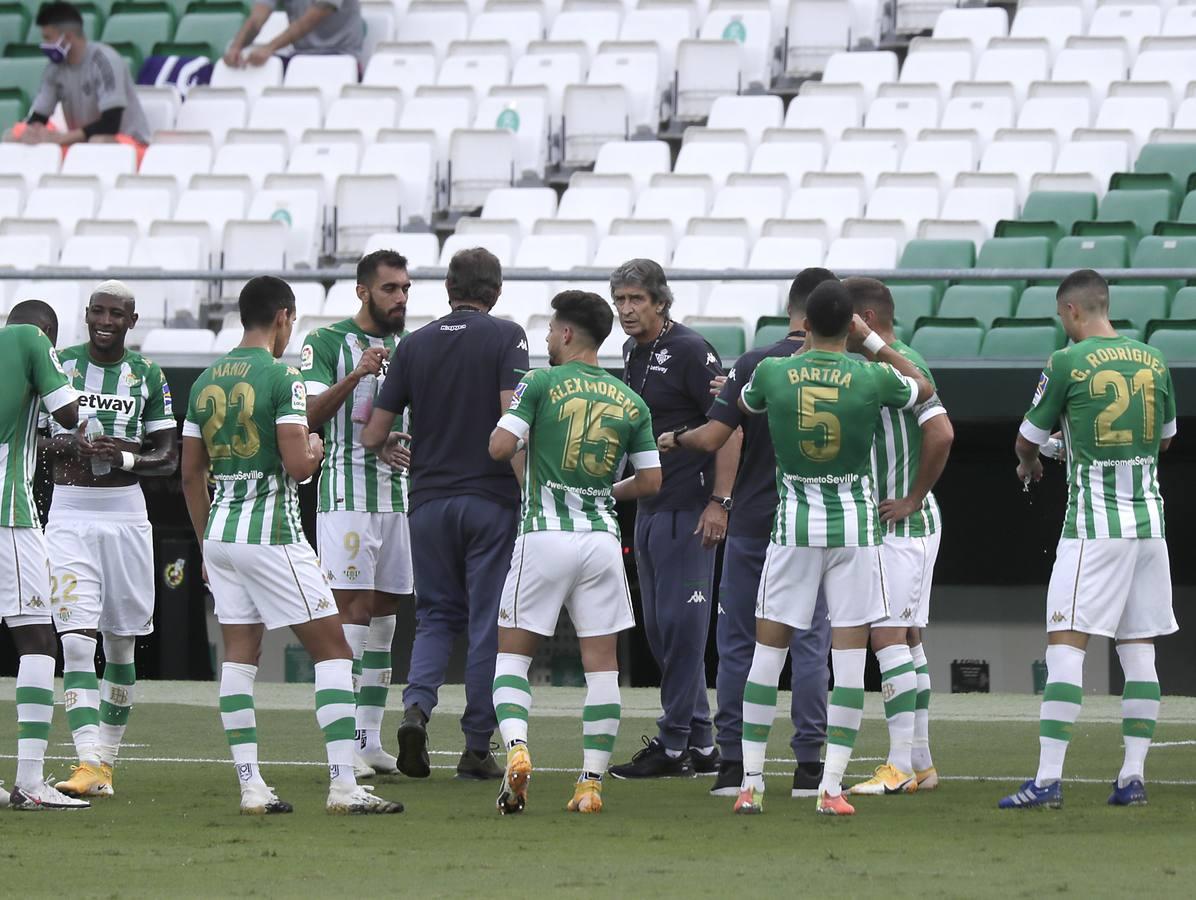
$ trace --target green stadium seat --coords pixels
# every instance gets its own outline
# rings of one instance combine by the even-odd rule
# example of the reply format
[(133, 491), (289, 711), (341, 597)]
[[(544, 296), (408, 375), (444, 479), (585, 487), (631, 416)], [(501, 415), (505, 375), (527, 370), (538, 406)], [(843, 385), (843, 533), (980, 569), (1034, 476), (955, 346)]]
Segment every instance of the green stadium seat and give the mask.
[(1157, 329), (1150, 335), (1148, 343), (1162, 352), (1168, 362), (1196, 362), (1196, 328), (1186, 328), (1169, 325)]
[(1162, 286), (1130, 283), (1110, 286), (1110, 315), (1112, 319), (1128, 320), (1136, 327), (1144, 329), (1150, 320), (1167, 318), (1168, 302), (1168, 289)]
[[(140, 49), (143, 56), (148, 56), (156, 43), (170, 40), (174, 31), (174, 16), (164, 8), (160, 10), (132, 12), (119, 11), (121, 7), (127, 7), (132, 4), (123, 3), (117, 5), (117, 10), (109, 20), (104, 29), (102, 39), (106, 43), (130, 43)], [(152, 4), (156, 7), (162, 4)]]
[(1136, 326), (1130, 321), (1122, 319), (1111, 319), (1111, 324), (1114, 328), (1121, 336), (1134, 340), (1143, 341), (1145, 333), (1143, 329)]
[(1094, 219), (1097, 213), (1097, 199), (1095, 194), (1087, 192), (1047, 191), (1033, 191), (1027, 196), (1019, 220), (1004, 220), (998, 223), (995, 234), (999, 237), (1016, 237), (1040, 234), (1051, 239), (1053, 243), (1062, 237), (1069, 235), (1076, 221)]
[(784, 324), (773, 323), (760, 325), (756, 330), (753, 342), (753, 348), (765, 347), (778, 342), (786, 337), (789, 331), (787, 320)]
[(745, 349), (745, 338), (742, 326), (737, 324), (712, 323), (690, 322), (690, 326), (707, 340), (724, 361), (734, 359), (743, 353)]
[(1077, 235), (1098, 235), (1121, 234), (1134, 243), (1143, 236), (1152, 234), (1157, 223), (1171, 220), (1175, 215), (1176, 201), (1171, 191), (1161, 189), (1140, 190), (1114, 189), (1107, 192), (1101, 202), (1096, 219), (1076, 222), (1072, 231)]
[(1196, 171), (1196, 143), (1176, 143), (1174, 144), (1148, 144), (1143, 147), (1134, 166), (1134, 173), (1163, 173), (1171, 176), (1175, 191), (1180, 194), (1187, 192), (1189, 180)]
[(1017, 305), (1016, 317), (1020, 319), (1051, 318), (1057, 315), (1056, 286), (1030, 286), (1022, 293)]
[(173, 40), (178, 43), (206, 43), (211, 50), (207, 55), (214, 59), (219, 58), (239, 29), (245, 18), (241, 13), (231, 12), (193, 12), (185, 14), (179, 22)]
[(31, 17), (26, 9), (22, 5), (14, 3), (0, 3), (0, 53), (8, 43), (16, 42), (20, 36), (26, 34), (30, 23)]
[(11, 43), (6, 45), (3, 52), (3, 56), (7, 58), (35, 58), (45, 60), (45, 57), (38, 44), (22, 43)]
[(37, 57), (12, 57), (0, 58), (0, 86), (16, 88), (23, 92), (27, 106), (31, 102), (38, 91), (47, 61), (40, 53)]
[[(1048, 268), (1053, 244), (1049, 237), (1039, 236), (1027, 237), (996, 237), (985, 241), (980, 250), (975, 267), (981, 269), (1010, 268)], [(1011, 280), (1009, 281), (984, 281), (984, 285), (1002, 285), (1009, 286), (1019, 293), (1027, 286), (1026, 280)]]
[(189, 57), (206, 56), (213, 59), (214, 48), (209, 44), (201, 42), (186, 42), (167, 41), (157, 43), (152, 47), (151, 55), (166, 56), (171, 55)]
[(986, 333), (981, 348), (980, 355), (985, 358), (1000, 359), (1025, 359), (1044, 360), (1064, 345), (1065, 338), (1061, 328), (1049, 320), (1022, 320), (1007, 319), (999, 320), (994, 327)]
[(914, 330), (912, 325), (907, 326), (899, 322), (894, 322), (893, 330), (897, 339), (907, 344), (912, 336)]
[(1130, 253), (1128, 240), (1122, 236), (1108, 236), (1086, 237), (1073, 236), (1064, 238), (1056, 245), (1052, 261), (1051, 268), (1071, 271), (1078, 269), (1089, 268), (1097, 270), (1128, 267)]
[[(943, 240), (915, 239), (907, 242), (898, 265), (898, 269), (921, 268), (939, 268), (962, 269), (974, 267), (976, 255), (974, 242), (967, 240)], [(890, 283), (890, 288), (894, 283), (911, 284), (928, 284), (934, 289), (936, 303), (946, 289), (948, 283), (945, 279), (923, 282), (902, 281)]]
[[(1152, 236), (1142, 238), (1133, 254), (1132, 268), (1191, 268), (1196, 260), (1196, 237), (1188, 236)], [(1172, 295), (1186, 284), (1183, 279), (1166, 280), (1136, 283), (1163, 284)]]
[(1191, 191), (1183, 199), (1177, 216), (1171, 221), (1158, 222), (1154, 230), (1155, 235), (1170, 236), (1181, 236), (1196, 235), (1196, 191)]
[(1176, 320), (1185, 320), (1189, 319), (1196, 320), (1196, 287), (1183, 287), (1173, 297), (1170, 313), (1170, 318)]
[(889, 288), (894, 300), (895, 308), (895, 317), (898, 321), (912, 323), (919, 318), (934, 315), (938, 296), (933, 284), (891, 284)]
[(960, 359), (975, 358), (979, 356), (985, 330), (979, 322), (973, 319), (954, 319), (931, 318), (920, 321), (909, 345), (927, 359)]
[(143, 63), (146, 52), (153, 47), (142, 47), (129, 42), (116, 42), (110, 45), (125, 61), (135, 79)]
[(189, 0), (185, 4), (185, 13), (197, 12), (201, 13), (234, 12), (243, 17), (248, 15), (251, 10), (252, 3), (239, 0)]
[(25, 118), (27, 104), (22, 93), (14, 88), (5, 89), (0, 87), (0, 133), (10, 128), (17, 122)]
[(958, 284), (948, 288), (939, 306), (938, 315), (945, 318), (974, 318), (986, 327), (991, 327), (993, 320), (1002, 317), (1009, 317), (1013, 316), (1015, 289), (1008, 285), (992, 285)]

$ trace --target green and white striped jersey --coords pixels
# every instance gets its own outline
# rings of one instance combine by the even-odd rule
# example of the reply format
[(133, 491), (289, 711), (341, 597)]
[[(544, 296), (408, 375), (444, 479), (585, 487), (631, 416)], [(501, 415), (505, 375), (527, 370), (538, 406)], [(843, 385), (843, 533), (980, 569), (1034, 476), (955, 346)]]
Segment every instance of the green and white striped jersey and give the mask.
[[(79, 418), (98, 417), (107, 436), (139, 442), (149, 433), (176, 427), (169, 386), (159, 366), (135, 352), (127, 350), (120, 362), (105, 364), (92, 360), (85, 343), (62, 350), (60, 359), (64, 371), (79, 394)], [(60, 434), (65, 431), (52, 422), (52, 433)]]
[(538, 531), (601, 531), (620, 535), (612, 491), (620, 459), (627, 453), (636, 469), (660, 467), (649, 410), (640, 396), (598, 366), (573, 361), (560, 365), (527, 373), (516, 387), (508, 410), (499, 421), (499, 426), (528, 442), (521, 513), (520, 534)]
[(1019, 433), (1039, 446), (1049, 441), (1052, 427), (1061, 422), (1065, 442), (1069, 483), (1069, 498), (1062, 536), (1070, 538), (1163, 538), (1166, 530), (1157, 473), (1160, 441), (1176, 435), (1176, 405), (1171, 375), (1159, 351), (1140, 342), (1119, 336), (1090, 338), (1055, 352), (1049, 359)]
[[(354, 398), (353, 394), (324, 427), (326, 455), (321, 465), (318, 511), (407, 512), (408, 477), (405, 472), (392, 469), (361, 444), (360, 435), (365, 425), (352, 420)], [(367, 334), (351, 318), (314, 331), (304, 341), (300, 367), (309, 396), (316, 396), (343, 379), (355, 369), (363, 353), (371, 347), (385, 347), (392, 359), (400, 336), (388, 335), (383, 337)], [(389, 362), (388, 358), (375, 384), (375, 394), (385, 379)], [(395, 430), (406, 431), (407, 413), (395, 421)]]
[(286, 424), (307, 425), (305, 388), (299, 370), (277, 361), (265, 348), (236, 348), (203, 372), (192, 387), (184, 428), (184, 437), (201, 438), (207, 450), (216, 487), (205, 537), (215, 541), (250, 544), (291, 544), (304, 541), (296, 484), (283, 467), (277, 441), (276, 426)]
[(798, 356), (761, 359), (740, 399), (751, 413), (767, 413), (770, 432), (776, 453), (779, 502), (771, 540), (775, 545), (815, 547), (852, 547), (880, 545), (883, 533), (872, 484), (871, 469), (873, 440), (882, 408), (910, 409), (917, 400), (917, 384), (886, 365), (855, 360), (844, 353), (812, 350)]
[[(882, 408), (876, 431), (872, 454), (873, 475), (877, 502), (906, 497), (915, 482), (921, 458), (922, 435), (921, 426), (932, 418), (947, 413), (936, 393), (925, 402), (909, 410)], [(887, 534), (898, 537), (923, 537), (935, 533), (941, 525), (940, 511), (933, 493), (928, 493), (920, 509), (901, 521), (889, 524)], [(934, 379), (923, 357), (903, 342), (894, 340), (890, 347), (907, 358), (934, 384)]]
[(4, 387), (0, 395), (0, 527), (41, 527), (33, 495), (33, 481), (36, 465), (37, 444), (36, 433), (40, 408), (44, 408), (51, 413), (74, 401), (77, 396), (59, 362), (49, 339), (35, 326), (21, 324), (0, 328), (0, 359), (4, 359), (5, 373)]

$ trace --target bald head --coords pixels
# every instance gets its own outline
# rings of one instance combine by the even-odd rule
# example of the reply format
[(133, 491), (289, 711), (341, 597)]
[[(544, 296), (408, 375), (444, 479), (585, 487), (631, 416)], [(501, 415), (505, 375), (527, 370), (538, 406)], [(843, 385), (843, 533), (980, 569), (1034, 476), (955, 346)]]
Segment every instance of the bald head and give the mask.
[(28, 324), (38, 328), (48, 337), (52, 344), (56, 344), (58, 327), (58, 320), (54, 309), (46, 302), (34, 299), (30, 299), (19, 302), (11, 310), (7, 318), (7, 325)]
[(1057, 290), (1056, 298), (1058, 303), (1072, 306), (1081, 311), (1086, 315), (1096, 315), (1107, 316), (1109, 308), (1109, 291), (1108, 282), (1096, 271), (1089, 269), (1081, 269), (1072, 273), (1064, 279)]

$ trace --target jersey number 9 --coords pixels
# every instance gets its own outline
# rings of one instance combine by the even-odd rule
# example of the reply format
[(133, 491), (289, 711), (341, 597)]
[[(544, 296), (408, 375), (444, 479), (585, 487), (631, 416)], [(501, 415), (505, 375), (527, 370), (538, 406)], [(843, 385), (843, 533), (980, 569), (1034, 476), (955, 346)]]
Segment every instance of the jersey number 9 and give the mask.
[[(198, 406), (211, 412), (202, 429), (203, 439), (212, 460), (227, 459), (234, 455), (241, 458), (251, 458), (259, 452), (261, 441), (257, 425), (253, 420), (255, 401), (255, 392), (252, 386), (246, 382), (237, 382), (227, 394), (220, 385), (210, 384), (201, 391), (197, 399)], [(238, 408), (236, 419), (237, 431), (232, 435), (230, 443), (219, 442), (216, 437), (225, 424), (229, 403)]]

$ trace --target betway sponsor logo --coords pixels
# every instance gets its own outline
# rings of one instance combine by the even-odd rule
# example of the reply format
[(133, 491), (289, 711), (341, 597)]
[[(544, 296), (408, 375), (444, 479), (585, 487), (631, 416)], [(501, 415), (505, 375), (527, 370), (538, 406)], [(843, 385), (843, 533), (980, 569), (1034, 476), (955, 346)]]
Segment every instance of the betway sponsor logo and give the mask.
[(96, 412), (113, 412), (132, 416), (136, 410), (137, 398), (130, 396), (122, 396), (92, 393), (88, 392), (79, 394), (79, 405), (80, 411), (88, 410)]

